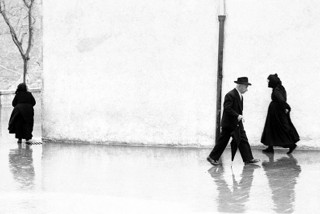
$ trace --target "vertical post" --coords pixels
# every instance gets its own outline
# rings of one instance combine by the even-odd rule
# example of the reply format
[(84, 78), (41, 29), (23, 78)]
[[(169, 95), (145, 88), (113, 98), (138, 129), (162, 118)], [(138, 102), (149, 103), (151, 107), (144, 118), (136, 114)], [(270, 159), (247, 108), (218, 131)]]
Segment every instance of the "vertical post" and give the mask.
[(2, 111), (3, 109), (2, 106), (3, 108), (2, 103), (3, 103), (2, 100), (3, 98), (2, 91), (0, 91), (0, 137), (2, 137)]
[(222, 83), (223, 73), (223, 57), (224, 37), (224, 24), (226, 16), (224, 15), (220, 15), (218, 16), (219, 24), (219, 36), (218, 55), (218, 62), (217, 81), (217, 92), (216, 111), (216, 131), (215, 142), (217, 142), (220, 132), (221, 104)]

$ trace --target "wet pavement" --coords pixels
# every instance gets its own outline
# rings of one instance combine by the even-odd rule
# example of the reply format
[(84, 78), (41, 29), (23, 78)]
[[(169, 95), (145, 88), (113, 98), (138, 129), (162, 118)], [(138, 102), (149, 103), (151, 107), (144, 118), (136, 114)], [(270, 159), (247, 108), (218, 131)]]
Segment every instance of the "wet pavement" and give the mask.
[[(97, 145), (56, 144), (50, 143), (29, 146), (24, 143), (19, 146), (13, 136), (7, 133), (7, 121), (10, 109), (2, 109), (1, 118), (0, 169), (1, 173), (0, 192), (0, 213), (30, 213), (34, 214), (43, 213), (86, 213), (90, 214), (101, 213), (228, 213), (318, 213), (320, 209), (320, 151), (294, 151), (292, 155), (287, 155), (285, 150), (276, 150), (274, 155), (264, 155), (259, 148), (252, 151), (255, 157), (263, 161), (255, 166), (250, 165), (244, 166), (238, 152), (232, 164), (229, 148), (225, 152), (222, 158), (223, 166), (213, 167), (205, 160), (211, 149), (176, 148), (132, 147)], [(40, 114), (36, 114), (36, 121), (34, 133), (35, 139), (40, 138), (41, 134)]]

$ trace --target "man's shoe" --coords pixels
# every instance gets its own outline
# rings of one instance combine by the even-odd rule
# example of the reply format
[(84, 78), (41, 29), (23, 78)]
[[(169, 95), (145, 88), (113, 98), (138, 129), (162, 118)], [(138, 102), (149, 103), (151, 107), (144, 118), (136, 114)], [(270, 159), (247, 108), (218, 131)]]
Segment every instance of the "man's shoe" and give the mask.
[(288, 152), (287, 153), (287, 154), (291, 154), (296, 148), (297, 147), (295, 143), (292, 147), (290, 147)]
[(251, 159), (253, 160), (246, 161), (245, 164), (254, 164), (260, 162), (260, 160), (258, 159)]
[(207, 157), (207, 161), (213, 165), (215, 166), (220, 165), (219, 161), (211, 159), (210, 157)]
[(208, 172), (211, 176), (212, 178), (217, 179), (221, 179), (221, 176), (223, 176), (224, 170), (222, 165), (217, 165), (219, 166), (212, 166), (208, 171)]

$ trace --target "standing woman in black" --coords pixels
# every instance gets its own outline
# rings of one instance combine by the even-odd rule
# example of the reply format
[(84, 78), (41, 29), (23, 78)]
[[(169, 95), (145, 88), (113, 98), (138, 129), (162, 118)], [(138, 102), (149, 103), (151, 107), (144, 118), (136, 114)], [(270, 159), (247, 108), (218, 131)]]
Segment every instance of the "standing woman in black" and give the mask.
[(285, 148), (289, 148), (288, 154), (292, 153), (295, 148), (296, 148), (296, 144), (299, 140), (299, 135), (294, 126), (291, 120), (290, 115), (291, 108), (287, 102), (287, 94), (285, 89), (282, 85), (281, 81), (277, 74), (268, 76), (268, 87), (273, 88), (271, 96), (272, 101), (269, 106), (265, 124), (261, 139), (261, 142), (269, 148), (264, 149), (263, 152), (270, 153), (274, 153), (273, 146), (279, 146)]
[(11, 116), (9, 122), (9, 133), (14, 133), (16, 138), (18, 139), (18, 143), (22, 143), (22, 139), (26, 139), (26, 143), (28, 144), (30, 139), (32, 139), (32, 134), (34, 122), (34, 111), (33, 107), (36, 103), (36, 102), (33, 96), (27, 89), (27, 87), (25, 83), (20, 83), (22, 84), (19, 84), (15, 93), (15, 96), (12, 102), (12, 105), (14, 108), (11, 114)]

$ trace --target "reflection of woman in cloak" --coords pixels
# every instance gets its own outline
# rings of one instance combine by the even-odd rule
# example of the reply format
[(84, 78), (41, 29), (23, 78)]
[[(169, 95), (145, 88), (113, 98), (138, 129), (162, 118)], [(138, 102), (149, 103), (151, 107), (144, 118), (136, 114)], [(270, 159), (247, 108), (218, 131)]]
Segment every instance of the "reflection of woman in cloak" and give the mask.
[(240, 182), (237, 182), (234, 176), (232, 177), (233, 179), (232, 189), (230, 189), (227, 183), (223, 177), (223, 166), (213, 167), (209, 170), (210, 175), (211, 175), (215, 182), (219, 193), (217, 201), (218, 201), (218, 211), (220, 212), (241, 213), (245, 213), (246, 209), (245, 203), (249, 200), (249, 195), (251, 188), (253, 180), (253, 173), (255, 168), (261, 168), (257, 165), (244, 165), (241, 175), (241, 179)]
[(27, 92), (27, 87), (25, 83), (22, 83), (17, 86), (16, 94), (12, 102), (12, 105), (14, 108), (11, 114), (9, 122), (9, 133), (15, 133), (15, 137), (18, 139), (18, 143), (21, 143), (22, 139), (26, 139), (26, 141), (32, 139), (32, 134), (34, 122), (34, 111), (33, 107), (36, 103), (36, 102), (32, 94), (28, 91)]
[(9, 159), (10, 169), (15, 179), (19, 185), (21, 189), (29, 189), (33, 188), (34, 182), (35, 173), (33, 163), (32, 152), (32, 148), (31, 150), (29, 145), (25, 148), (22, 148), (21, 144), (19, 144), (19, 148), (17, 149), (11, 149), (9, 155)]
[(272, 192), (272, 199), (275, 206), (274, 210), (278, 213), (294, 213), (293, 207), (295, 200), (295, 184), (297, 183), (297, 179), (301, 171), (301, 167), (297, 164), (297, 160), (291, 155), (288, 157), (283, 157), (275, 161), (274, 160), (274, 154), (267, 154), (269, 158), (269, 162), (263, 162), (262, 165), (264, 169), (269, 182), (270, 187)]

